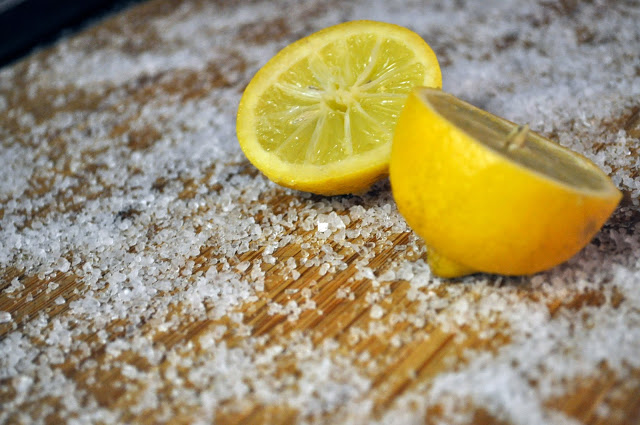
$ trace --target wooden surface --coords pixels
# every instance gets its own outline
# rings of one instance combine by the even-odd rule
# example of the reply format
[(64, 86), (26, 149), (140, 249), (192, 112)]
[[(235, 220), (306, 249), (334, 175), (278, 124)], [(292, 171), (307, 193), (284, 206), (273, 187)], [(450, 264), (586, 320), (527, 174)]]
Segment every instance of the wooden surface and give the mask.
[[(509, 278), (483, 275), (446, 282), (432, 277), (424, 263), (425, 247), (398, 216), (387, 181), (365, 195), (328, 198), (287, 191), (267, 182), (233, 145), (233, 106), (261, 59), (252, 62), (223, 43), (227, 33), (242, 46), (264, 47), (264, 57), (315, 28), (343, 19), (332, 2), (304, 2), (291, 12), (254, 3), (231, 4), (151, 1), (124, 11), (47, 50), (35, 54), (3, 71), (1, 93), (7, 105), (2, 119), (2, 147), (31, 150), (49, 161), (33, 170), (22, 193), (0, 193), (0, 226), (7, 236), (17, 211), (9, 202), (35, 201), (11, 235), (22, 235), (24, 243), (55, 245), (55, 240), (37, 242), (57, 219), (73, 235), (83, 214), (118, 240), (125, 221), (145, 235), (126, 236), (126, 249), (91, 247), (90, 238), (60, 234), (62, 263), (50, 253), (38, 261), (27, 248), (0, 246), (7, 255), (0, 273), (0, 310), (12, 316), (0, 326), (4, 363), (0, 363), (1, 423), (62, 423), (74, 418), (87, 423), (197, 423), (253, 424), (266, 423), (452, 423), (499, 424), (526, 423), (526, 415), (553, 423), (640, 424), (640, 370), (627, 351), (636, 346), (639, 326), (629, 328), (629, 340), (604, 337), (598, 321), (607, 315), (632, 324), (639, 307), (615, 270), (619, 264), (638, 274), (638, 196), (628, 189), (622, 206), (587, 250), (567, 265), (536, 277)], [(197, 70), (157, 61), (128, 78), (76, 84), (51, 71), (57, 60), (78, 51), (79, 66), (99, 49), (144, 62), (147, 50), (173, 57), (197, 41), (184, 38), (174, 46), (164, 46), (159, 32), (176, 29), (183, 21), (195, 26), (195, 31), (209, 31), (219, 54)], [(230, 107), (217, 128), (230, 154), (211, 153), (211, 160), (194, 157), (196, 172), (188, 161), (152, 175), (127, 160), (136, 153), (179, 152), (179, 140), (193, 141), (200, 128), (182, 125), (170, 113), (192, 103), (216, 112)], [(585, 151), (608, 148), (618, 134), (626, 134), (630, 155), (636, 156), (640, 125), (637, 103), (623, 102), (613, 117), (588, 126), (564, 120), (547, 132), (552, 136), (601, 134), (601, 138), (582, 139)], [(109, 276), (111, 268), (125, 270), (143, 253), (160, 264), (178, 264), (177, 269), (163, 268), (169, 288), (138, 303), (109, 292), (111, 288), (150, 288), (159, 283), (144, 279), (128, 287)], [(591, 13), (592, 4), (565, 1), (546, 4), (530, 27), (571, 24), (573, 13)], [(191, 243), (168, 217), (151, 216), (129, 199), (141, 200), (144, 193), (169, 200), (169, 215), (179, 216), (195, 242)], [(260, 237), (237, 237), (248, 245), (229, 254), (223, 249), (233, 228), (251, 219), (266, 233)], [(543, 340), (546, 329), (552, 346), (545, 355), (531, 356), (531, 374), (527, 373), (526, 340)], [(456, 64), (444, 32), (432, 44), (442, 60), (444, 74)], [(121, 203), (109, 223), (87, 207), (93, 200)], [(224, 20), (241, 8), (257, 16), (233, 28), (225, 27)], [(94, 314), (81, 315), (75, 303), (95, 297), (103, 301)], [(201, 279), (213, 289), (235, 288), (229, 296), (191, 292)], [(514, 392), (499, 373), (481, 378), (484, 355), (488, 370), (505, 371), (517, 378)], [(484, 391), (451, 384), (456, 376), (484, 379), (467, 384), (496, 389)], [(126, 165), (121, 176), (108, 175), (107, 154)], [(608, 169), (637, 183), (638, 165)], [(318, 224), (332, 214), (343, 222), (323, 236)], [(104, 268), (94, 281), (82, 267), (92, 262)], [(9, 353), (24, 349), (25, 364), (8, 364)], [(597, 362), (590, 340), (599, 338), (605, 361)], [(199, 15), (222, 22), (213, 30), (194, 18)], [(171, 244), (194, 248), (171, 258)], [(69, 189), (59, 185), (64, 177), (79, 178)], [(494, 46), (499, 52), (515, 42), (511, 37)], [(27, 166), (5, 168), (5, 180)], [(72, 113), (63, 127), (55, 122), (64, 112)], [(56, 326), (69, 331), (70, 343), (60, 342), (64, 335)], [(17, 390), (25, 378), (31, 385), (23, 392)], [(209, 234), (207, 224), (221, 227)], [(629, 2), (629, 14), (640, 10)], [(531, 317), (532, 330), (522, 325)], [(119, 304), (130, 310), (120, 315)], [(356, 232), (339, 238), (338, 232)]]

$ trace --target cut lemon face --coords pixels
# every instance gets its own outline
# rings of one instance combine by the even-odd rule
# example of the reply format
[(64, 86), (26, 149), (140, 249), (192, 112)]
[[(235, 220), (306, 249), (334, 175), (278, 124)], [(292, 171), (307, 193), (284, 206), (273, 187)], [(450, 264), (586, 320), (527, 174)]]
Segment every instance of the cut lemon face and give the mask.
[(369, 21), (353, 21), (327, 28), (294, 43), (279, 52), (257, 73), (245, 90), (237, 113), (237, 134), (240, 145), (248, 159), (271, 180), (286, 187), (327, 195), (361, 192), (387, 173), (393, 132), (399, 115), (412, 88), (421, 85), (433, 87), (441, 87), (441, 73), (435, 54), (423, 39), (408, 29), (391, 24)]
[(588, 159), (522, 127), (477, 108), (439, 90), (418, 88), (410, 95), (398, 122), (392, 148), (390, 171), (392, 191), (400, 212), (417, 234), (423, 238), (428, 248), (428, 259), (434, 273), (444, 277), (453, 277), (477, 271), (510, 275), (530, 274), (550, 268), (567, 260), (587, 244), (613, 212), (621, 198), (621, 193), (600, 169)]

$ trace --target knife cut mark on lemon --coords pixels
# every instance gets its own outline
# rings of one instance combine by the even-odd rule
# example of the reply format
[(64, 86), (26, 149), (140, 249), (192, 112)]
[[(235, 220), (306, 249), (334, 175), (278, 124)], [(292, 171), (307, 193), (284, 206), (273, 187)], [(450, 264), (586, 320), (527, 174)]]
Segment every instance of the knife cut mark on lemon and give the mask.
[(600, 169), (588, 159), (522, 127), (484, 111), (439, 90), (420, 88), (411, 93), (398, 121), (392, 147), (390, 177), (393, 195), (401, 213), (427, 246), (429, 263), (434, 274), (444, 277), (454, 277), (477, 272), (485, 272), (512, 275), (532, 274), (555, 266), (567, 260), (585, 246), (613, 212), (621, 198), (621, 193)]
[(319, 194), (330, 195), (361, 192), (387, 173), (394, 128), (409, 93), (415, 86), (441, 87), (441, 75), (436, 56), (426, 42), (412, 31), (396, 25), (371, 21), (353, 21), (327, 28), (300, 40), (283, 49), (258, 71), (245, 90), (237, 113), (237, 134), (240, 145), (248, 159), (271, 180), (283, 186)]

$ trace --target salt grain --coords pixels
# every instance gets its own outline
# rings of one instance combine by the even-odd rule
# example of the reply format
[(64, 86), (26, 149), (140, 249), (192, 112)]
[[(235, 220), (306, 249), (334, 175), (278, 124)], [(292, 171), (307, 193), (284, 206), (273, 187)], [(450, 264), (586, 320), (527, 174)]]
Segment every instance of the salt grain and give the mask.
[(70, 264), (68, 260), (66, 258), (62, 257), (57, 261), (56, 266), (57, 270), (58, 270), (63, 273), (64, 273), (68, 272), (70, 268)]
[(331, 266), (329, 263), (323, 263), (320, 267), (318, 271), (318, 273), (321, 277), (322, 276), (326, 275), (329, 270)]
[(381, 319), (384, 314), (384, 309), (380, 306), (376, 304), (374, 304), (371, 308), (370, 313), (370, 317), (374, 319)]
[(0, 311), (0, 324), (9, 323), (13, 320), (12, 317), (12, 315), (8, 312), (4, 311)]
[(250, 267), (251, 263), (248, 261), (242, 261), (244, 262), (240, 262), (237, 266), (236, 264), (236, 271), (237, 269), (240, 273), (244, 272)]

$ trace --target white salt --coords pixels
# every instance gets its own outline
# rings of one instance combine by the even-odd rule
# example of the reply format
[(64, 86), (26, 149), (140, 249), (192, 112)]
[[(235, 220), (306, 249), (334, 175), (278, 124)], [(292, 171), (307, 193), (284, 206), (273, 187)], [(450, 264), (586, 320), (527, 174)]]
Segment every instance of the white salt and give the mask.
[(370, 317), (374, 319), (381, 319), (384, 314), (384, 310), (380, 305), (376, 304), (375, 304), (371, 306), (370, 313)]
[(62, 257), (60, 258), (59, 258), (56, 264), (56, 269), (63, 273), (64, 273), (68, 272), (70, 268), (70, 264), (68, 260), (66, 258)]
[(236, 264), (236, 268), (240, 273), (244, 272), (250, 267), (251, 263), (248, 261), (242, 261), (244, 262), (240, 262), (237, 266)]
[[(201, 423), (213, 423), (220, 406), (231, 411), (256, 405), (285, 405), (299, 412), (295, 422), (372, 423), (422, 423), (433, 405), (442, 408), (442, 423), (471, 423), (464, 407), (481, 406), (496, 419), (519, 425), (535, 423), (576, 423), (571, 417), (548, 407), (571, 391), (570, 381), (602, 377), (602, 362), (619, 382), (620, 397), (638, 390), (631, 377), (640, 367), (639, 231), (635, 220), (640, 194), (638, 140), (631, 127), (621, 130), (640, 98), (637, 6), (609, 7), (600, 2), (571, 2), (570, 7), (508, 1), (425, 4), (419, 2), (355, 1), (346, 8), (319, 8), (311, 0), (283, 10), (263, 1), (230, 6), (185, 2), (144, 19), (145, 25), (132, 25), (118, 16), (108, 26), (58, 42), (50, 51), (0, 69), (0, 107), (4, 121), (0, 154), (0, 267), (21, 272), (1, 293), (27, 303), (44, 296), (25, 286), (35, 277), (45, 281), (59, 273), (74, 273), (77, 283), (72, 295), (54, 299), (57, 306), (67, 297), (68, 308), (54, 317), (43, 314), (26, 316), (0, 340), (0, 377), (17, 391), (4, 399), (0, 420), (43, 424), (53, 408), (40, 400), (61, 400), (55, 411), (63, 421), (79, 423), (118, 423), (124, 416), (159, 412), (148, 421), (167, 423), (189, 411)], [(445, 89), (479, 106), (540, 131), (595, 161), (630, 198), (592, 243), (564, 265), (536, 276), (513, 278), (478, 275), (453, 283), (433, 277), (424, 259), (424, 246), (396, 210), (388, 180), (377, 184), (368, 194), (323, 198), (280, 188), (250, 167), (238, 145), (233, 122), (243, 86), (275, 52), (303, 34), (352, 19), (376, 19), (404, 25), (418, 32), (439, 53)], [(397, 361), (393, 347), (420, 346), (434, 329), (454, 335), (451, 345), (470, 333), (495, 345), (491, 350), (459, 347), (464, 361), (444, 356), (442, 371), (403, 390), (378, 417), (370, 387), (386, 364)], [(342, 342), (330, 337), (318, 340), (307, 329), (279, 334), (252, 335), (246, 306), (265, 305), (266, 313), (285, 315), (292, 330), (304, 312), (321, 315), (316, 305), (337, 277), (349, 279), (335, 294), (342, 308), (358, 308), (356, 293), (370, 305), (370, 324), (351, 323)], [(103, 407), (90, 388), (106, 372), (126, 374), (113, 385), (132, 405)], [(285, 300), (266, 300), (271, 283), (299, 279), (300, 265), (308, 276), (322, 276)], [(381, 358), (350, 349), (374, 335), (385, 335), (394, 325), (407, 331), (391, 337), (389, 354)], [(196, 331), (201, 350), (186, 342), (162, 347), (164, 333), (178, 337), (186, 327)], [(61, 361), (82, 369), (83, 386), (60, 370)], [(124, 352), (150, 361), (150, 369), (121, 362)], [(620, 411), (613, 402), (595, 407), (598, 414), (614, 418)], [(295, 263), (281, 257), (292, 245), (303, 249)], [(578, 305), (585, 294), (602, 294), (598, 305)], [(0, 323), (12, 323), (9, 312), (0, 312)], [(281, 374), (284, 360), (294, 373)], [(92, 353), (105, 351), (107, 355), (93, 361)], [(225, 345), (226, 335), (233, 336), (234, 347)]]
[(4, 311), (0, 311), (0, 324), (5, 323), (10, 323), (13, 319), (12, 320), (12, 315), (8, 312)]

